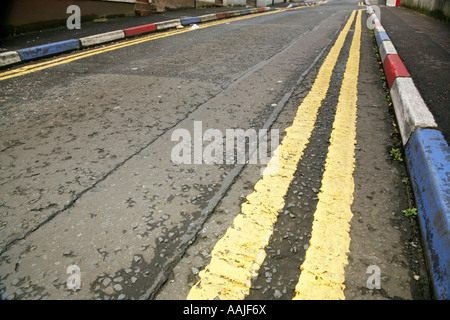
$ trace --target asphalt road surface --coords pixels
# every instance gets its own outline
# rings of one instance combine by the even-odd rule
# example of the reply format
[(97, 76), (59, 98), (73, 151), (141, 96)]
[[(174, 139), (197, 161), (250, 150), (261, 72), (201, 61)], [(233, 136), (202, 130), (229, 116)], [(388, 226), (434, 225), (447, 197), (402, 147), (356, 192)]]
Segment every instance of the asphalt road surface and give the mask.
[[(333, 0), (319, 6), (290, 9), (202, 24), (200, 29), (169, 31), (124, 41), (46, 60), (47, 66), (0, 82), (0, 165), (0, 291), (2, 299), (260, 299), (275, 300), (310, 299), (429, 299), (430, 289), (416, 217), (406, 217), (402, 211), (413, 207), (404, 163), (393, 158), (391, 149), (401, 149), (390, 102), (385, 99), (387, 93), (366, 19), (365, 7), (352, 0)], [(248, 142), (240, 146), (231, 139), (234, 133), (239, 138), (246, 133)], [(81, 53), (93, 53), (75, 59)]]

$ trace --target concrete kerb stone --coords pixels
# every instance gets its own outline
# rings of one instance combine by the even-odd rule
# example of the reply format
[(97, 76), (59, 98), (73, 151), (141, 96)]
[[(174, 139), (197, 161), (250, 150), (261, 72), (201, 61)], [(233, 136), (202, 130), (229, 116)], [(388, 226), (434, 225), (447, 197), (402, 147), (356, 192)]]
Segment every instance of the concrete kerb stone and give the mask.
[(6, 51), (8, 52), (1, 53), (0, 56), (0, 67), (12, 65), (18, 63), (19, 63), (22, 61), (17, 51)]
[(393, 41), (383, 41), (379, 49), (383, 65), (385, 61), (385, 60), (388, 55), (393, 54), (397, 55), (398, 54), (392, 42)]
[(245, 15), (250, 14), (250, 11), (247, 9), (241, 9), (243, 10), (239, 10), (240, 14), (241, 15)]
[(386, 30), (380, 25), (381, 26), (376, 26), (374, 29), (375, 36), (378, 36), (379, 33), (384, 32), (386, 33)]
[(201, 23), (201, 18), (199, 17), (188, 17), (184, 18), (180, 18), (180, 23), (183, 25), (187, 25)]
[(229, 17), (231, 17), (240, 16), (241, 14), (241, 12), (239, 11), (234, 10), (236, 11), (229, 11)]
[(115, 30), (117, 31), (113, 31), (95, 35), (90, 36), (81, 38), (79, 40), (81, 44), (82, 47), (87, 47), (91, 46), (105, 43), (125, 38), (125, 34), (123, 30)]
[(216, 17), (219, 19), (223, 19), (228, 18), (230, 17), (230, 13), (228, 12), (219, 12), (221, 13), (216, 13)]
[(391, 40), (386, 32), (378, 32), (376, 35), (376, 39), (378, 46), (379, 47), (380, 47), (382, 42), (388, 40), (386, 41), (390, 41)]
[(422, 231), (424, 243), (427, 248), (427, 252), (436, 299), (445, 300), (450, 299), (450, 183), (449, 179), (450, 173), (450, 149), (443, 135), (439, 130), (418, 128), (412, 135), (405, 150), (408, 167), (419, 213), (418, 217)]
[(428, 109), (418, 90), (414, 84), (412, 78), (408, 77), (397, 77), (394, 82), (390, 92), (402, 140), (404, 146), (406, 146), (410, 137), (417, 128), (437, 128), (437, 125), (432, 114)]
[(210, 21), (218, 20), (218, 19), (215, 13), (213, 14), (209, 14), (203, 15), (198, 18), (200, 18), (202, 23)]
[[(450, 186), (449, 178), (450, 174), (450, 147), (438, 128), (433, 116), (429, 110), (402, 62), (403, 71), (395, 70), (388, 71), (395, 75), (391, 79), (390, 92), (405, 151), (405, 156), (417, 205), (419, 222), (423, 239), (435, 297), (441, 300), (446, 300), (450, 298)], [(385, 31), (378, 30), (377, 42), (385, 71), (388, 60), (400, 59), (394, 46)], [(373, 9), (368, 7), (367, 11), (370, 18), (375, 14)], [(397, 76), (404, 71), (408, 73), (407, 77)], [(370, 7), (370, 2), (366, 0), (366, 4)], [(388, 66), (392, 67), (392, 62)]]
[(383, 64), (383, 69), (384, 67), (386, 78), (390, 89), (393, 85), (395, 80), (399, 77), (411, 77), (411, 76), (404, 65), (398, 54), (396, 55), (388, 55), (385, 60)]
[(127, 38), (135, 36), (152, 32), (156, 31), (156, 27), (154, 23), (150, 24), (144, 25), (142, 25), (135, 27), (134, 27), (123, 29), (122, 30), (125, 34), (126, 39)]
[(42, 45), (36, 46), (18, 50), (17, 51), (22, 61), (26, 61), (40, 58), (60, 53), (75, 50), (80, 47), (80, 41), (77, 39), (68, 40)]
[(181, 23), (180, 19), (171, 19), (173, 20), (169, 20), (155, 23), (156, 27), (158, 31), (174, 28), (177, 26), (181, 24)]

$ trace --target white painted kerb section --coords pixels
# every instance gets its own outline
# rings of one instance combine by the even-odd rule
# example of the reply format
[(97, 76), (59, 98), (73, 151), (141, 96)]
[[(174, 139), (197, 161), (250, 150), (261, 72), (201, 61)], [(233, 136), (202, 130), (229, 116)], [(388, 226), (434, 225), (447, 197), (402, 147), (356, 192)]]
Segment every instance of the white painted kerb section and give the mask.
[(85, 47), (99, 44), (108, 42), (125, 38), (125, 33), (121, 30), (116, 30), (118, 31), (113, 31), (109, 32), (81, 38), (78, 40), (80, 41), (82, 46)]
[(431, 114), (419, 92), (415, 86), (412, 79), (408, 77), (397, 77), (390, 91), (402, 139), (403, 145), (406, 146), (410, 136), (418, 128), (437, 128), (437, 125), (432, 114)]
[(380, 53), (383, 64), (385, 60), (387, 56), (387, 55), (394, 54), (398, 54), (392, 42), (390, 41), (383, 41), (380, 47)]
[(0, 66), (5, 66), (20, 62), (21, 62), (21, 59), (17, 51), (9, 51), (0, 54)]

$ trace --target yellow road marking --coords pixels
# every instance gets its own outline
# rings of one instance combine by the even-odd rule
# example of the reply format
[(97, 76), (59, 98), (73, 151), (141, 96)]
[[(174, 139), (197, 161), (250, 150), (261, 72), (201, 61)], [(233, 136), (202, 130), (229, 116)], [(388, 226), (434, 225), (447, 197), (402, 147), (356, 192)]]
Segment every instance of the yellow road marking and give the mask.
[[(88, 49), (82, 52), (77, 53), (43, 62), (25, 66), (0, 73), (0, 81), (15, 77), (21, 76), (41, 70), (68, 63), (95, 55), (146, 42), (192, 31), (194, 31), (188, 28), (180, 29), (157, 33), (131, 40), (124, 40), (118, 43), (95, 49)], [(270, 11), (253, 15), (252, 14), (210, 22), (200, 24), (199, 27), (201, 29), (213, 26), (232, 22), (281, 12), (288, 10), (300, 9), (304, 7), (298, 7), (290, 9), (282, 9), (274, 11)]]
[(349, 233), (352, 216), (351, 207), (353, 201), (354, 183), (353, 179), (354, 163), (354, 152), (356, 140), (357, 86), (358, 79), (360, 57), (361, 11), (359, 11), (356, 21), (355, 31), (352, 42), (339, 98), (325, 166), (325, 170), (322, 180), (322, 185), (312, 227), (310, 245), (307, 250), (305, 260), (301, 267), (301, 272), (297, 286), (295, 299), (312, 299), (316, 300), (345, 299), (344, 293), (345, 267), (351, 239)]
[(274, 153), (260, 181), (255, 185), (254, 192), (247, 197), (247, 201), (241, 206), (241, 213), (237, 215), (233, 222), (233, 226), (229, 228), (226, 233), (216, 244), (211, 254), (212, 258), (209, 265), (199, 273), (200, 279), (198, 283), (192, 287), (188, 295), (187, 299), (213, 299), (217, 297), (221, 299), (244, 299), (249, 292), (252, 278), (256, 276), (266, 256), (265, 249), (273, 232), (273, 226), (276, 221), (279, 210), (284, 208), (284, 197), (294, 176), (296, 170), (315, 125), (317, 114), (323, 100), (326, 96), (333, 70), (355, 16), (354, 10), (330, 51), (321, 67), (311, 90), (298, 108), (292, 126), (286, 129), (286, 135)]

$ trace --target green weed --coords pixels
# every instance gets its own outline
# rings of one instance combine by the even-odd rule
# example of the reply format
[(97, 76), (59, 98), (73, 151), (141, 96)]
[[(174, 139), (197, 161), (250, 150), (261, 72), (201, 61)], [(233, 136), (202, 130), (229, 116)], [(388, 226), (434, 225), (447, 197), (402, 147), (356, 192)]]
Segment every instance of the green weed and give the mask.
[(401, 211), (404, 213), (405, 217), (417, 216), (418, 215), (417, 208), (408, 208), (408, 209)]
[(403, 160), (402, 154), (400, 148), (392, 148), (390, 152), (391, 157), (396, 161), (402, 162)]

